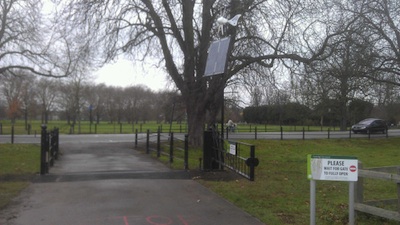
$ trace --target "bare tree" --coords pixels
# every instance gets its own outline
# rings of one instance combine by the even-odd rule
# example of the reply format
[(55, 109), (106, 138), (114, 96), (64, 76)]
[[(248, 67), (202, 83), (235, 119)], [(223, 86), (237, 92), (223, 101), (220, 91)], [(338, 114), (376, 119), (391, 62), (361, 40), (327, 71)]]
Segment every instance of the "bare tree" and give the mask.
[(68, 39), (65, 33), (60, 33), (58, 29), (52, 29), (51, 24), (42, 12), (42, 0), (5, 0), (0, 2), (0, 47), (1, 51), (0, 58), (0, 74), (10, 73), (14, 74), (18, 71), (25, 71), (37, 75), (53, 77), (67, 76), (74, 70), (80, 48), (72, 45), (71, 39)]
[[(334, 23), (328, 23), (330, 9), (324, 2), (280, 1), (252, 0), (240, 1), (236, 0), (184, 1), (173, 1), (169, 0), (155, 1), (146, 0), (138, 1), (124, 1), (120, 0), (100, 1), (74, 0), (67, 3), (64, 8), (64, 18), (75, 23), (75, 27), (79, 26), (86, 29), (86, 35), (92, 40), (102, 42), (105, 52), (105, 61), (111, 60), (121, 53), (129, 53), (139, 60), (148, 57), (158, 57), (165, 63), (166, 70), (184, 98), (186, 106), (190, 140), (193, 145), (200, 145), (202, 141), (202, 133), (205, 122), (214, 123), (221, 107), (222, 101), (221, 96), (228, 80), (250, 65), (255, 64), (265, 67), (274, 67), (276, 60), (288, 59), (306, 63), (325, 58), (330, 51), (329, 47), (333, 36), (343, 32), (347, 27), (336, 27)], [(224, 33), (231, 36), (233, 49), (227, 72), (221, 76), (208, 79), (203, 78), (209, 43), (218, 36), (215, 22), (220, 15), (229, 18), (240, 13), (244, 17), (239, 23), (238, 29), (227, 27)]]
[(57, 88), (57, 82), (54, 80), (47, 78), (41, 78), (41, 79), (37, 81), (36, 91), (36, 95), (41, 111), (41, 120), (43, 124), (47, 124), (48, 122), (51, 111), (55, 110), (55, 105), (57, 97), (60, 94)]
[(88, 107), (85, 107), (86, 102), (84, 97), (85, 91), (88, 87), (88, 81), (89, 77), (82, 71), (82, 73), (76, 74), (75, 73), (71, 76), (66, 79), (68, 80), (62, 80), (59, 84), (59, 104), (64, 111), (69, 125), (70, 123), (74, 127), (77, 122), (80, 126), (82, 111)]
[(365, 73), (364, 76), (376, 81), (382, 81), (400, 86), (400, 23), (399, 25), (400, 6), (399, 2), (395, 0), (367, 0), (363, 1), (357, 1), (355, 7), (346, 7), (347, 10), (355, 14), (363, 24), (369, 28), (364, 35), (369, 36), (377, 41), (373, 46), (375, 50), (375, 56), (374, 54), (375, 63), (371, 65), (370, 64), (372, 73)]
[(19, 70), (18, 76), (10, 74), (4, 74), (0, 79), (1, 83), (0, 84), (2, 92), (5, 97), (7, 104), (7, 112), (8, 116), (11, 120), (13, 124), (17, 118), (23, 113), (27, 117), (28, 110), (30, 103), (31, 98), (28, 98), (31, 93), (28, 93), (31, 84), (33, 80), (31, 76), (26, 74)]

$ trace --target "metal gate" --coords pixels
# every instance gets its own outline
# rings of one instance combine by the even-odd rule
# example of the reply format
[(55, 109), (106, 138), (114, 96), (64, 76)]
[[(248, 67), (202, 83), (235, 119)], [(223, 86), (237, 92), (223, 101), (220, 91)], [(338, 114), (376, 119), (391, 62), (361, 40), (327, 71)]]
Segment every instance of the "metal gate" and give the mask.
[(254, 181), (255, 177), (255, 167), (259, 165), (259, 160), (255, 156), (255, 147), (256, 146), (241, 142), (226, 141), (221, 137), (217, 131), (214, 130), (204, 131), (203, 156), (203, 169), (207, 171), (210, 170), (221, 170), (227, 168), (243, 176), (252, 181)]

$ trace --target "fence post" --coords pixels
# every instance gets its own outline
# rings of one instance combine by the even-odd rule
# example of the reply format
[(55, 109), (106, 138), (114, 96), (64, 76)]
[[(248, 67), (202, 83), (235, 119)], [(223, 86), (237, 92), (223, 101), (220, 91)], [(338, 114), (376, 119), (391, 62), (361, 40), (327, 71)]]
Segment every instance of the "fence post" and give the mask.
[(283, 127), (281, 126), (280, 128), (281, 140), (283, 140)]
[(303, 126), (302, 135), (304, 141), (305, 139), (305, 128)]
[(14, 125), (12, 125), (11, 130), (11, 144), (14, 144)]
[[(400, 212), (400, 183), (397, 183), (397, 196), (398, 200), (397, 205), (397, 210), (399, 214)], [(397, 167), (397, 174), (400, 175), (400, 167)]]
[(257, 140), (257, 126), (255, 126), (255, 140)]
[(3, 134), (2, 129), (2, 123), (0, 123), (0, 135), (2, 135)]
[(228, 135), (229, 131), (229, 127), (227, 125), (226, 130), (226, 139), (229, 139), (229, 133)]
[(328, 128), (328, 139), (330, 139), (330, 128)]
[(185, 139), (184, 148), (184, 168), (185, 170), (189, 170), (188, 161), (188, 157), (189, 159), (188, 154), (189, 145), (188, 138), (188, 134), (185, 134), (185, 138), (184, 141)]
[(59, 150), (59, 128), (55, 128), (55, 136), (56, 134), (55, 139), (55, 159), (58, 160)]
[(352, 133), (351, 127), (349, 130), (349, 139), (351, 139)]
[(170, 163), (173, 163), (173, 147), (174, 139), (173, 141), (174, 137), (174, 133), (172, 131), (170, 134), (170, 161), (169, 159)]
[[(250, 177), (250, 180), (253, 181), (254, 181), (255, 173), (255, 166), (257, 166), (253, 163), (251, 163), (250, 168), (250, 172), (249, 170), (250, 174), (249, 173)], [(250, 157), (251, 159), (255, 159), (255, 146), (253, 145), (251, 146), (250, 147)]]
[(160, 147), (160, 143), (161, 145), (160, 140), (160, 135), (161, 131), (159, 127), (157, 134), (157, 157), (160, 157), (161, 148)]
[(146, 141), (146, 154), (149, 154), (150, 149), (149, 148), (149, 144), (150, 134), (150, 130), (147, 130)]
[(47, 137), (46, 139), (47, 134), (46, 129), (47, 128), (46, 125), (42, 125), (41, 128), (41, 159), (40, 170), (40, 174), (42, 175), (46, 174), (46, 152), (46, 143)]
[(56, 131), (52, 130), (49, 133), (49, 142), (50, 140), (49, 149), (49, 167), (52, 167), (54, 164), (54, 154), (55, 154), (53, 146), (54, 146), (54, 139), (55, 135), (54, 132)]
[(122, 123), (120, 123), (120, 134), (122, 134)]
[(136, 129), (135, 134), (135, 147), (137, 147), (138, 143), (138, 129)]

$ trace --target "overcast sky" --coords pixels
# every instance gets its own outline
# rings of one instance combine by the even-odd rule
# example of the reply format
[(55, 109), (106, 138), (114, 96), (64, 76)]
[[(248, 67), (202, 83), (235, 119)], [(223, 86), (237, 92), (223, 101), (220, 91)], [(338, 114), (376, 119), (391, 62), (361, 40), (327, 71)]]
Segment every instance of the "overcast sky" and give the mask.
[(95, 84), (103, 83), (110, 86), (115, 86), (124, 87), (138, 85), (144, 85), (155, 91), (163, 90), (167, 88), (168, 81), (167, 81), (165, 72), (161, 69), (156, 68), (150, 65), (144, 65), (145, 69), (141, 66), (136, 66), (130, 61), (123, 59), (119, 59), (116, 63), (108, 64), (103, 67), (97, 71), (93, 73), (95, 77)]

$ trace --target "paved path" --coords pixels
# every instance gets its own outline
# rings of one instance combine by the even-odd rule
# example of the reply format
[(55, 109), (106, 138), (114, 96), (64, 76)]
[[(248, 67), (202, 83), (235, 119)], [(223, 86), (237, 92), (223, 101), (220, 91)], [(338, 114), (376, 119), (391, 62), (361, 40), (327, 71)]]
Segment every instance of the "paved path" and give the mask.
[(49, 175), (37, 177), (33, 183), (6, 209), (0, 212), (0, 225), (31, 225), (35, 224), (46, 225), (160, 225), (210, 225), (214, 224), (223, 225), (258, 225), (262, 223), (189, 178), (187, 172), (181, 171), (172, 171), (159, 162), (146, 155), (132, 149), (131, 143), (66, 143), (61, 145), (62, 155), (60, 160), (51, 169)]

